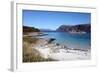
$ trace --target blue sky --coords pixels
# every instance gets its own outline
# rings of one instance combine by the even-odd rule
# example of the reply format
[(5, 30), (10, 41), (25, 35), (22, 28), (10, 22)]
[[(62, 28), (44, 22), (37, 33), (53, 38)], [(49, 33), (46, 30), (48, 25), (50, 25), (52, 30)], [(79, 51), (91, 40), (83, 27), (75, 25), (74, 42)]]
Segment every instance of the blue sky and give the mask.
[(65, 25), (71, 25), (84, 24), (91, 23), (91, 14), (90, 13), (86, 13), (72, 12), (63, 12), (49, 11), (43, 11), (29, 10), (23, 10), (23, 25), (28, 26), (29, 26), (42, 29), (50, 29), (54, 30), (58, 28), (60, 26), (64, 24)]

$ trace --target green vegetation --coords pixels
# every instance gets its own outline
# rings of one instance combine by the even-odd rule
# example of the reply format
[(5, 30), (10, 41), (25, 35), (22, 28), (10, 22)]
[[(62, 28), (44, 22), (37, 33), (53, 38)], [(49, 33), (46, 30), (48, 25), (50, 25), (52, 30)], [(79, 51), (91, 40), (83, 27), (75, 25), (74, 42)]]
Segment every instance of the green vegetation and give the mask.
[[(33, 49), (34, 44), (35, 46), (38, 40), (39, 39), (34, 37), (28, 36), (23, 36), (23, 60), (24, 64), (26, 62), (39, 62), (48, 61), (52, 61), (52, 59), (46, 59), (42, 57), (41, 56), (39, 52), (40, 51), (37, 51), (34, 47)], [(23, 35), (27, 35), (32, 32), (40, 32), (40, 30), (36, 28), (33, 27), (23, 26)]]
[(39, 38), (35, 38), (28, 36), (25, 37), (24, 35), (23, 40), (23, 41), (28, 43), (31, 44), (36, 44), (36, 43), (38, 39)]
[(34, 27), (23, 26), (23, 33), (34, 32), (40, 32), (40, 30)]
[(40, 51), (35, 50), (37, 49), (32, 48), (33, 44), (34, 46), (38, 40), (37, 38), (33, 38), (28, 36), (25, 37), (24, 35), (23, 40), (23, 60), (24, 64), (26, 62), (37, 62), (50, 61), (54, 61), (51, 59), (46, 59), (42, 57), (41, 56), (39, 52)]

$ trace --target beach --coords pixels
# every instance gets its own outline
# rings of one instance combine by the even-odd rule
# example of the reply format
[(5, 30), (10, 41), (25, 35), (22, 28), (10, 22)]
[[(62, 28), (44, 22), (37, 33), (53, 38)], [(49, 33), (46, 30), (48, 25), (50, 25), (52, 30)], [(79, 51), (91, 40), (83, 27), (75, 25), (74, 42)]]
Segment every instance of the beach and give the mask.
[(29, 34), (26, 36), (23, 37), (27, 37), (31, 38), (31, 41), (35, 38), (36, 39), (38, 40), (34, 43), (36, 44), (32, 43), (35, 41), (31, 42), (31, 44), (30, 48), (31, 46), (31, 53), (35, 53), (33, 54), (40, 57), (40, 58), (44, 58), (42, 60), (38, 60), (35, 62), (44, 61), (60, 61), (75, 60), (89, 60), (91, 57), (91, 50), (89, 49), (85, 49), (75, 48), (71, 48), (65, 45), (54, 42), (54, 40), (57, 40), (53, 38), (41, 38), (37, 36), (45, 36), (43, 35), (45, 34), (42, 35), (42, 32), (41, 34), (39, 33), (31, 33), (33, 34)]
[[(71, 48), (66, 47), (63, 45), (59, 45), (59, 46), (55, 44), (57, 43), (53, 43), (45, 44), (39, 44), (39, 43), (36, 45), (32, 47), (36, 47), (34, 48), (39, 51), (42, 57), (47, 58), (51, 58), (55, 60), (62, 60), (60, 61), (67, 60), (76, 60), (74, 59), (79, 60), (77, 59), (81, 60), (86, 59), (90, 59), (90, 50), (80, 50), (76, 49), (78, 50)], [(42, 40), (45, 42), (45, 43), (48, 41), (46, 40), (44, 41), (44, 39), (41, 39), (40, 41), (39, 39), (39, 42), (43, 43), (41, 40)]]

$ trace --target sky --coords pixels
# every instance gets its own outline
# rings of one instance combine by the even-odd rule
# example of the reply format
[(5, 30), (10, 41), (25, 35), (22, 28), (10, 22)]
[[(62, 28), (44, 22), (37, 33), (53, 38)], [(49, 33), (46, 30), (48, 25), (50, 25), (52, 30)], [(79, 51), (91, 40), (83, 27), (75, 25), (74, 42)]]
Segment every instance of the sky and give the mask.
[(80, 12), (82, 13), (78, 12), (65, 12), (51, 11), (46, 11), (32, 10), (23, 10), (23, 14), (22, 18), (23, 22), (22, 20), (24, 26), (28, 26), (37, 28), (42, 29), (49, 29), (54, 30), (58, 28), (59, 26), (64, 25), (73, 25), (82, 24), (86, 24), (91, 23), (91, 14), (89, 13), (84, 13)]

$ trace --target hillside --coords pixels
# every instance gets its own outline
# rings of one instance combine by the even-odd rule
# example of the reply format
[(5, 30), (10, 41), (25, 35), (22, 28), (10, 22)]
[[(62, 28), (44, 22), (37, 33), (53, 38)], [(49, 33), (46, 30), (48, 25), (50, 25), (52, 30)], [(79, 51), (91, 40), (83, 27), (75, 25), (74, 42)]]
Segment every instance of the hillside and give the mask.
[(79, 32), (83, 32), (88, 33), (86, 32), (91, 32), (91, 25), (89, 24), (81, 24), (77, 25), (62, 25), (55, 31), (68, 32), (74, 33), (75, 31), (75, 33)]
[(23, 31), (24, 33), (31, 32), (39, 32), (40, 30), (34, 27), (24, 26), (23, 27)]

